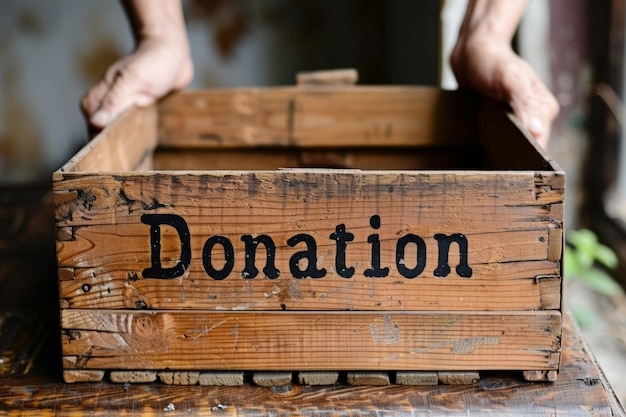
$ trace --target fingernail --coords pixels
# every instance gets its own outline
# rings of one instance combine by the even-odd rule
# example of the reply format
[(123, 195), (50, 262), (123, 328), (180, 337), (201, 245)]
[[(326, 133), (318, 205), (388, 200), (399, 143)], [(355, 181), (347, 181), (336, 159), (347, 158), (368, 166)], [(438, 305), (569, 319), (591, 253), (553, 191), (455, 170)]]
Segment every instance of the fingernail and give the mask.
[(100, 110), (95, 113), (94, 113), (90, 119), (91, 124), (99, 127), (103, 127), (107, 125), (109, 121), (110, 118), (108, 112), (101, 110)]
[(545, 131), (545, 126), (544, 124), (539, 118), (535, 117), (531, 117), (529, 121), (529, 125), (528, 128), (530, 132), (531, 133), (535, 136), (542, 135)]

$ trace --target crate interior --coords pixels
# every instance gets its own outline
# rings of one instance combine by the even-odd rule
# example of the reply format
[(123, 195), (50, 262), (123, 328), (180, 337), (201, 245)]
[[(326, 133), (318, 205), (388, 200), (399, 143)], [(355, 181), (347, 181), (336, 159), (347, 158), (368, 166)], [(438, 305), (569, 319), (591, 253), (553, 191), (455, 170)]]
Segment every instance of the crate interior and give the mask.
[(503, 107), (472, 94), (419, 87), (372, 88), (364, 87), (301, 90), (296, 88), (244, 90), (199, 91), (175, 94), (149, 109), (133, 109), (111, 126), (61, 170), (67, 172), (102, 171), (237, 170), (274, 170), (282, 168), (326, 168), (376, 170), (528, 170), (552, 171), (560, 169), (521, 129)]
[[(541, 152), (510, 118), (502, 107), (487, 102), (475, 95), (423, 87), (389, 88), (380, 89), (364, 87), (356, 88), (300, 91), (287, 99), (269, 92), (237, 96), (221, 96), (219, 92), (213, 97), (200, 93), (189, 96), (181, 95), (161, 104), (159, 111), (159, 145), (153, 155), (153, 170), (273, 170), (281, 168), (331, 168), (373, 170), (499, 170), (504, 169), (549, 170), (553, 168)], [(251, 137), (260, 142), (255, 144)]]

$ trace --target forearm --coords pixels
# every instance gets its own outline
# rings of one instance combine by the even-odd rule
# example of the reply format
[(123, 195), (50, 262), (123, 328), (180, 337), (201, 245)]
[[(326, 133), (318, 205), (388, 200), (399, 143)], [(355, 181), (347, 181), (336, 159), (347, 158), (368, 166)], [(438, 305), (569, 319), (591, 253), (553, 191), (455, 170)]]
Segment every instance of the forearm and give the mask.
[(122, 0), (123, 5), (129, 18), (135, 39), (137, 43), (147, 39), (164, 39), (187, 42), (186, 31), (181, 1), (179, 0)]
[(527, 0), (470, 0), (459, 34), (459, 41), (463, 41), (470, 40), (477, 37), (485, 39), (511, 41), (514, 35), (521, 18), (527, 5)]

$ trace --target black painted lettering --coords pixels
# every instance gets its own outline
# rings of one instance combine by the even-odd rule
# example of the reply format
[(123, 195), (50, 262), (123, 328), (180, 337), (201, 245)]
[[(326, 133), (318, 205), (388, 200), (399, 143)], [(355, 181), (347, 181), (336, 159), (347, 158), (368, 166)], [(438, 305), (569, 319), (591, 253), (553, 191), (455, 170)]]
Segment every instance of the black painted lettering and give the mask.
[[(427, 256), (426, 253), (426, 245), (424, 241), (420, 236), (413, 234), (408, 234), (398, 239), (396, 247), (396, 264), (398, 271), (403, 277), (412, 279), (421, 274), (425, 270)], [(406, 247), (410, 242), (416, 245), (416, 265), (412, 268), (406, 267), (405, 252)]]
[(265, 246), (266, 254), (266, 263), (263, 271), (267, 278), (272, 279), (279, 278), (280, 272), (275, 266), (275, 255), (276, 249), (274, 241), (267, 235), (260, 235), (254, 238), (250, 235), (244, 235), (240, 238), (245, 244), (245, 267), (241, 274), (242, 278), (249, 279), (255, 278), (258, 274), (258, 270), (255, 265), (256, 259), (256, 250), (259, 244), (263, 244)]
[(335, 265), (336, 271), (342, 278), (351, 278), (354, 274), (355, 270), (354, 267), (346, 267), (346, 252), (347, 242), (354, 240), (354, 236), (352, 233), (346, 232), (344, 223), (336, 226), (335, 232), (329, 235), (329, 238), (336, 241), (336, 250)]
[[(150, 226), (151, 264), (151, 268), (145, 268), (142, 272), (143, 278), (172, 279), (182, 276), (189, 267), (191, 260), (191, 249), (189, 229), (184, 219), (178, 215), (168, 214), (143, 214), (141, 217), (141, 222)], [(161, 225), (166, 225), (174, 228), (178, 235), (180, 243), (181, 249), (180, 257), (175, 266), (167, 268), (162, 268), (161, 257)]]
[[(205, 270), (210, 277), (216, 280), (222, 280), (228, 277), (232, 271), (234, 264), (234, 249), (230, 240), (223, 236), (216, 235), (209, 238), (204, 245), (202, 255), (202, 261)], [(214, 246), (219, 244), (223, 247), (225, 262), (223, 268), (219, 270), (214, 267), (212, 259)]]
[(467, 238), (462, 234), (456, 233), (449, 236), (444, 234), (435, 234), (434, 237), (438, 242), (438, 266), (433, 273), (437, 277), (445, 277), (449, 275), (451, 269), (448, 263), (449, 253), (449, 249), (452, 242), (456, 242), (459, 247), (459, 263), (456, 268), (456, 271), (459, 276), (465, 278), (470, 278), (473, 272), (468, 263), (468, 243)]
[[(317, 248), (315, 239), (311, 236), (307, 234), (298, 234), (291, 237), (286, 243), (291, 247), (295, 247), (298, 243), (303, 242), (307, 244), (307, 250), (298, 252), (292, 255), (289, 261), (290, 272), (294, 278), (302, 279), (307, 277), (316, 278), (323, 278), (326, 274), (325, 268), (317, 269)], [(307, 269), (301, 270), (299, 264), (302, 259), (307, 259)]]
[[(372, 234), (368, 236), (368, 243), (372, 244), (371, 253), (371, 268), (369, 268), (364, 271), (364, 275), (367, 277), (386, 277), (389, 272), (389, 267), (381, 268), (380, 261), (380, 243), (378, 234)], [(380, 217), (377, 215), (375, 215), (370, 218), (370, 226), (376, 230), (380, 228)]]

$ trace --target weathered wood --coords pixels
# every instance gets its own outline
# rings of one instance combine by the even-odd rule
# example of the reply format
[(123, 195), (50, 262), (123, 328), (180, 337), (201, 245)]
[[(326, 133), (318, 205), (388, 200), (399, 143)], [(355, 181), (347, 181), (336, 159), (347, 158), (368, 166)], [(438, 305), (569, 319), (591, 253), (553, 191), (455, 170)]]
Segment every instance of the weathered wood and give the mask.
[[(487, 101), (482, 101), (477, 106), (476, 123), (476, 137), (485, 153), (487, 166), (491, 169), (533, 170), (562, 172), (559, 166), (522, 126), (513, 114), (503, 111), (502, 105)], [(506, 140), (506, 146), (502, 143)]]
[(347, 377), (347, 381), (350, 385), (357, 386), (383, 386), (390, 385), (390, 380), (388, 372), (348, 372)]
[(557, 371), (553, 370), (535, 370), (531, 371), (523, 371), (523, 376), (526, 381), (548, 381), (552, 382), (556, 381), (557, 377)]
[(397, 371), (395, 378), (395, 383), (401, 385), (422, 385), (427, 386), (438, 385), (439, 380), (437, 372), (428, 372), (406, 371)]
[(354, 146), (360, 147), (437, 146), (465, 145), (476, 140), (472, 135), (473, 118), (468, 110), (475, 103), (476, 97), (421, 87), (360, 87), (317, 86), (256, 89), (236, 89), (187, 92), (169, 96), (159, 106), (159, 136), (163, 146), (225, 147), (274, 146), (323, 147)]
[(134, 370), (132, 371), (111, 371), (109, 374), (109, 378), (111, 382), (116, 383), (148, 383), (153, 382), (157, 380), (157, 371)]
[(68, 383), (89, 382), (98, 382), (103, 380), (105, 374), (104, 370), (77, 369), (76, 369), (64, 369), (63, 372), (63, 378), (64, 382)]
[(477, 169), (481, 168), (480, 148), (474, 146), (461, 146), (453, 148), (427, 148), (417, 151), (410, 149), (384, 148), (302, 149), (294, 148), (196, 149), (162, 148), (154, 153), (154, 169), (159, 171), (172, 170), (184, 171), (189, 170), (201, 171), (214, 170), (276, 170), (280, 168), (323, 168), (377, 170), (424, 170)]
[[(487, 264), (481, 267), (474, 266), (475, 278), (467, 281), (454, 276), (446, 280), (426, 277), (420, 280), (395, 280), (388, 283), (370, 278), (355, 278), (351, 280), (335, 277), (317, 280), (297, 280), (288, 276), (282, 276), (275, 280), (259, 279), (250, 282), (238, 277), (217, 282), (209, 278), (193, 264), (188, 277), (194, 281), (187, 284), (178, 280), (143, 280), (135, 277), (141, 276), (141, 269), (134, 265), (119, 265), (106, 268), (91, 268), (79, 269), (79, 274), (75, 280), (60, 282), (62, 295), (67, 307), (76, 308), (98, 307), (103, 308), (164, 308), (230, 310), (346, 310), (379, 310), (404, 308), (410, 310), (534, 310), (559, 308), (560, 302), (560, 290), (561, 280), (558, 275), (557, 264), (545, 262)], [(500, 271), (500, 277), (491, 277)], [(536, 281), (535, 277), (546, 277)], [(481, 273), (488, 275), (482, 278)]]
[(308, 72), (300, 72), (296, 74), (296, 84), (300, 86), (310, 85), (308, 86), (323, 85), (354, 85), (358, 80), (358, 73), (355, 69), (350, 68), (346, 69), (328, 70)]
[[(487, 416), (502, 415), (544, 417), (551, 414), (575, 417), (584, 416), (611, 417), (624, 415), (624, 411), (617, 401), (587, 346), (583, 343), (570, 315), (564, 314), (562, 362), (557, 381), (550, 383), (525, 382), (519, 372), (481, 372), (481, 380), (478, 384), (463, 386), (407, 386), (353, 387), (348, 385), (295, 387), (288, 395), (250, 384), (234, 387), (177, 386), (158, 383), (128, 385), (99, 382), (67, 385), (59, 375), (56, 353), (59, 337), (53, 333), (42, 335), (35, 331), (36, 326), (21, 326), (31, 331), (26, 338), (26, 346), (45, 342), (29, 371), (1, 375), (0, 381), (0, 414), (45, 417), (66, 417), (85, 415), (101, 417), (115, 415), (140, 416), (169, 415), (204, 416), (216, 412), (211, 409), (219, 404), (228, 406), (223, 413), (244, 417), (264, 415), (380, 415)], [(54, 292), (54, 257), (48, 256), (48, 248), (36, 256), (36, 247), (49, 248), (48, 235), (34, 234), (27, 240), (16, 239), (24, 229), (20, 228), (17, 235), (1, 236), (9, 245), (0, 247), (0, 309), (23, 315), (28, 323), (58, 315), (56, 303), (49, 295)], [(29, 193), (28, 208), (38, 205), (33, 193)], [(170, 402), (176, 406), (176, 412), (162, 413)], [(46, 221), (39, 230), (50, 230), (51, 219)], [(16, 241), (25, 247), (31, 250), (16, 250)]]
[(325, 371), (311, 371), (307, 372), (298, 372), (298, 380), (300, 384), (305, 385), (332, 385), (337, 383), (339, 376), (339, 372)]
[(200, 376), (200, 372), (196, 371), (162, 371), (158, 372), (158, 376), (161, 382), (170, 385), (193, 385), (198, 384)]
[(265, 372), (261, 371), (259, 372), (254, 372), (253, 377), (253, 381), (256, 385), (266, 387), (280, 387), (288, 385), (292, 382), (292, 372)]
[[(506, 112), (474, 95), (426, 88), (351, 87), (302, 85), (295, 88), (217, 90), (175, 94), (146, 111), (132, 110), (53, 176), (61, 314), (64, 369), (160, 370), (166, 380), (197, 381), (202, 371), (386, 371), (403, 370), (474, 371), (487, 369), (556, 370), (560, 360), (564, 174)], [(502, 152), (503, 139), (512, 146)]]
[(243, 372), (239, 371), (222, 371), (218, 372), (201, 372), (199, 376), (199, 384), (205, 386), (239, 386), (244, 384), (244, 376)]
[(470, 313), (466, 312), (383, 312), (379, 313), (353, 312), (227, 312), (151, 311), (144, 312), (85, 310), (66, 309), (62, 311), (64, 367), (72, 368), (117, 369), (161, 369), (175, 366), (182, 370), (344, 370), (348, 363), (352, 370), (382, 370), (393, 369), (416, 370), (477, 370), (500, 369), (505, 366), (511, 369), (557, 369), (560, 353), (561, 316), (559, 312)]
[(478, 372), (474, 371), (438, 371), (438, 375), (439, 383), (447, 385), (462, 385), (475, 384), (480, 380), (480, 376)]
[[(592, 409), (595, 416), (610, 417), (623, 415), (623, 410), (615, 400), (608, 385), (603, 381), (597, 365), (582, 342), (570, 316), (566, 315), (563, 342), (563, 362), (557, 381), (550, 383), (525, 382), (519, 372), (484, 373), (479, 384), (461, 386), (408, 386), (396, 385), (372, 387), (355, 387), (342, 383), (332, 386), (298, 386), (287, 395), (250, 384), (235, 387), (179, 386), (157, 383), (132, 385), (114, 384), (106, 382), (68, 385), (61, 381), (54, 366), (50, 366), (49, 356), (42, 351), (35, 366), (28, 375), (13, 375), (0, 378), (0, 413), (46, 417), (67, 417), (77, 415), (107, 416), (112, 415), (149, 416), (163, 413), (163, 409), (172, 402), (180, 414), (193, 417), (210, 414), (218, 404), (227, 405), (225, 412), (244, 417), (273, 414), (282, 415), (374, 415), (382, 410), (387, 414), (448, 416), (469, 414), (475, 416), (511, 415), (534, 417), (545, 417), (547, 410), (558, 415), (577, 417), (588, 416)], [(58, 342), (53, 334), (49, 341), (52, 347)], [(33, 288), (23, 287), (30, 293)], [(32, 315), (33, 310), (24, 310)], [(38, 276), (44, 282), (45, 276)]]
[[(547, 259), (552, 236), (562, 237), (549, 231), (562, 225), (552, 217), (547, 192), (538, 203), (535, 197), (535, 176), (531, 173), (499, 177), (476, 173), (427, 175), (402, 173), (365, 174), (358, 171), (297, 170), (274, 173), (249, 173), (233, 172), (216, 175), (145, 175), (98, 177), (98, 186), (94, 187), (95, 178), (81, 176), (63, 181), (63, 188), (76, 191), (77, 200), (68, 200), (57, 207), (58, 224), (71, 228), (71, 237), (57, 242), (59, 267), (78, 266), (76, 280), (61, 282), (61, 293), (72, 308), (184, 308), (205, 309), (228, 308), (263, 309), (392, 309), (401, 307), (406, 309), (485, 310), (558, 309), (560, 305), (559, 261)], [(189, 229), (190, 261), (184, 272), (185, 285), (178, 280), (142, 280), (143, 271), (151, 266), (150, 225), (141, 222), (143, 215), (160, 214), (182, 218)], [(460, 278), (453, 268), (446, 279), (436, 281), (434, 272), (439, 266), (438, 233), (450, 236), (458, 232), (468, 240), (468, 263), (474, 272), (470, 279)], [(325, 268), (326, 278), (318, 280), (294, 280), (290, 275), (292, 256), (306, 247), (303, 242), (290, 248), (287, 240), (306, 231), (316, 242), (317, 268)], [(256, 263), (260, 276), (251, 280), (241, 276), (246, 267), (244, 236), (268, 235), (276, 245), (275, 269), (281, 273), (276, 280), (263, 279), (266, 253), (262, 245), (256, 252)], [(209, 276), (202, 260), (205, 243), (210, 236), (224, 236), (232, 245), (234, 258), (229, 278), (216, 280)], [(181, 256), (180, 235), (172, 228), (163, 226), (160, 239), (160, 257), (172, 267)], [(424, 267), (417, 279), (405, 279), (399, 268), (417, 268), (417, 245), (408, 243), (403, 258), (399, 258), (398, 239), (410, 235), (425, 243)], [(389, 269), (387, 278), (373, 280), (363, 275), (371, 262), (372, 245), (368, 240), (374, 233), (380, 236), (380, 265)], [(348, 280), (337, 272), (337, 227), (354, 236), (345, 246), (345, 267), (356, 269)], [(448, 256), (452, 269), (460, 260), (456, 243), (452, 245)], [(225, 264), (223, 250), (218, 244), (214, 256), (217, 269)], [(551, 202), (561, 203), (563, 197), (556, 191)], [(554, 280), (534, 280), (538, 276), (555, 276)], [(374, 218), (380, 219), (378, 229), (370, 226)], [(245, 201), (245, 211), (237, 202)], [(196, 201), (205, 201), (201, 209)], [(205, 292), (211, 286), (210, 298)]]
[(81, 150), (61, 168), (53, 174), (53, 181), (62, 180), (64, 172), (76, 172), (129, 171), (150, 167), (153, 153), (157, 145), (157, 111), (155, 105), (144, 108), (132, 108), (123, 114), (92, 141)]

